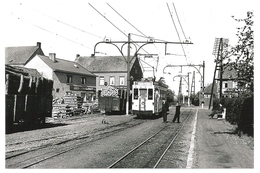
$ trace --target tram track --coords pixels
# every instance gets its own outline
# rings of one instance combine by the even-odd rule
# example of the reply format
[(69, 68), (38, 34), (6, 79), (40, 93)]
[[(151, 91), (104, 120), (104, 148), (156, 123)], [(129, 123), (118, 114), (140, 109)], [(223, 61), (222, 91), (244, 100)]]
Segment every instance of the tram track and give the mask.
[[(171, 131), (172, 127), (172, 123), (169, 123), (163, 127), (136, 146), (129, 151), (128, 152), (113, 163), (106, 168), (128, 168), (132, 166), (135, 168), (140, 166), (138, 166), (133, 164), (133, 162), (128, 160), (137, 160), (140, 162), (142, 162), (140, 158), (145, 158), (144, 154), (142, 154), (142, 151), (138, 151), (141, 147), (145, 147), (145, 145), (150, 145), (156, 143), (156, 140), (161, 140), (161, 138), (160, 134), (161, 134), (166, 130), (170, 128)], [(167, 140), (162, 144), (156, 145), (152, 147), (155, 148), (160, 148), (160, 150), (155, 151), (155, 154), (149, 153), (150, 155), (154, 155), (154, 156), (148, 163), (144, 163), (145, 167), (152, 168), (156, 168), (160, 163), (164, 156), (172, 145), (178, 136), (180, 132), (185, 125), (187, 121), (190, 117), (192, 115), (193, 111), (191, 109), (187, 112), (183, 112), (182, 115), (184, 114), (188, 114), (183, 121), (177, 128), (171, 136), (171, 141)], [(130, 163), (134, 165), (130, 165), (127, 163)], [(141, 156), (136, 156), (134, 155), (139, 155)], [(127, 158), (130, 157), (130, 159)]]
[[(93, 142), (97, 141), (106, 137), (108, 137), (123, 130), (137, 126), (145, 122), (146, 121), (135, 121), (131, 120), (131, 121), (118, 124), (110, 127), (106, 129), (102, 129), (97, 131), (90, 134), (84, 134), (78, 135), (75, 137), (64, 140), (56, 141), (58, 142), (48, 144), (30, 149), (30, 150), (23, 151), (25, 150), (18, 151), (8, 152), (6, 154), (6, 167), (9, 168), (28, 168), (39, 163), (65, 153), (77, 148), (82, 145)], [(72, 144), (70, 144), (73, 143), (73, 147)]]
[[(23, 151), (13, 154), (9, 154), (6, 158), (6, 168), (30, 168), (36, 166), (41, 163), (73, 150), (79, 148), (84, 145), (90, 143), (103, 139), (107, 137), (112, 136), (117, 133), (131, 128), (142, 124), (147, 121), (140, 120), (135, 121), (130, 121), (119, 124), (114, 126), (107, 129), (100, 130), (95, 133), (91, 134), (85, 134), (77, 135), (76, 137), (64, 140), (59, 141), (55, 143), (49, 144), (45, 146), (37, 147), (28, 151)], [(183, 115), (186, 114), (185, 119), (178, 125), (176, 129), (174, 129), (173, 135), (177, 137), (179, 132), (185, 124), (185, 123), (189, 118), (191, 114), (191, 110), (187, 111), (183, 111)], [(155, 136), (160, 134), (168, 128), (172, 128), (172, 123), (167, 123), (164, 127), (159, 130), (145, 141), (138, 145), (135, 150), (139, 148), (155, 137)], [(117, 163), (115, 164), (110, 164), (109, 168), (117, 167)], [(164, 143), (164, 146), (159, 148), (167, 148)], [(150, 165), (146, 167), (154, 167)], [(128, 155), (133, 152), (128, 152)], [(123, 159), (127, 157), (126, 155)], [(159, 150), (162, 151), (163, 149)], [(160, 157), (155, 157), (158, 158)]]

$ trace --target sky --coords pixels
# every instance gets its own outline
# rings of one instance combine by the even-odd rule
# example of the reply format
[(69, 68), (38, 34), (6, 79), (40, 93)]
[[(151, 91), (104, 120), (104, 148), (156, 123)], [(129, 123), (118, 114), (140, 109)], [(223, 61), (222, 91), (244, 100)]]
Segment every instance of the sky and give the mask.
[[(132, 41), (147, 41), (146, 36), (156, 39), (173, 42), (182, 42), (187, 39), (193, 43), (189, 45), (183, 45), (183, 50), (180, 44), (175, 44), (167, 45), (167, 53), (170, 55), (165, 55), (165, 44), (152, 44), (144, 46), (138, 53), (145, 54), (155, 54), (154, 58), (142, 58), (146, 63), (142, 66), (149, 67), (148, 65), (156, 67), (157, 63), (156, 59), (159, 59), (158, 67), (155, 73), (157, 79), (163, 76), (166, 80), (166, 82), (177, 94), (179, 85), (179, 80), (174, 76), (179, 75), (186, 75), (190, 71), (190, 85), (191, 83), (193, 70), (197, 72), (195, 68), (191, 67), (183, 67), (181, 72), (181, 67), (169, 67), (165, 68), (168, 65), (184, 65), (188, 64), (201, 65), (205, 60), (205, 86), (212, 83), (215, 64), (214, 63), (214, 56), (212, 54), (215, 38), (228, 38), (230, 45), (235, 45), (237, 41), (236, 30), (241, 24), (235, 21), (231, 16), (235, 16), (235, 18), (246, 18), (247, 11), (255, 11), (256, 5), (255, 1), (251, 0), (244, 1), (240, 0), (187, 0), (167, 1), (161, 0), (151, 1), (132, 1), (128, 0), (124, 1), (106, 0), (108, 1), (64, 0), (47, 0), (43, 1), (27, 0), (15, 0), (11, 1), (3, 0), (1, 4), (4, 21), (2, 47), (23, 46), (31, 46), (36, 45), (36, 42), (41, 42), (43, 52), (47, 55), (50, 53), (56, 53), (57, 58), (65, 59), (74, 61), (77, 53), (83, 56), (89, 56), (94, 53), (94, 48), (95, 44), (108, 38), (112, 41), (127, 41), (127, 36), (130, 32)], [(96, 49), (96, 55), (120, 55), (118, 49), (114, 46), (102, 43), (98, 45)], [(195, 73), (195, 89), (197, 93), (200, 89), (200, 81), (201, 77), (199, 73)], [(152, 76), (151, 68), (145, 68), (144, 77)], [(137, 50), (132, 44), (131, 49), (131, 56)], [(123, 46), (123, 54), (127, 56), (127, 46)], [(183, 91), (187, 90), (187, 86), (184, 82)], [(164, 68), (166, 73), (162, 73)], [(175, 29), (174, 22), (177, 29)]]

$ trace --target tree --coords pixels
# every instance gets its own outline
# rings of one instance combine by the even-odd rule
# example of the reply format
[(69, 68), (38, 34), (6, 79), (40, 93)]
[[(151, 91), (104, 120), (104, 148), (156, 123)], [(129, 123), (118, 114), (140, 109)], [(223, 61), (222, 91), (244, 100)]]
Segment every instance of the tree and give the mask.
[[(249, 92), (253, 92), (254, 70), (254, 38), (253, 23), (254, 25), (253, 16), (254, 18), (253, 12), (248, 11), (250, 12), (247, 12), (247, 18), (243, 19), (235, 19), (234, 15), (232, 17), (235, 21), (240, 22), (244, 22), (244, 26), (240, 27), (237, 28), (237, 32), (236, 36), (238, 37), (238, 42), (236, 43), (238, 44), (233, 47), (231, 46), (230, 50), (229, 50), (224, 58), (228, 60), (226, 64), (230, 65), (232, 68), (236, 70), (238, 75), (237, 80), (237, 81), (240, 86), (240, 87)], [(233, 60), (232, 57), (236, 57)]]
[(159, 77), (161, 78), (157, 81), (161, 84), (166, 84), (165, 78), (164, 77)]

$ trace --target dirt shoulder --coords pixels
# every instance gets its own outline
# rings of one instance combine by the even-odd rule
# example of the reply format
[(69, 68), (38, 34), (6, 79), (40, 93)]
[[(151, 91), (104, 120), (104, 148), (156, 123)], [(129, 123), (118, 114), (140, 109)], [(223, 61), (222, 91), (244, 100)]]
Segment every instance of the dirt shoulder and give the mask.
[[(48, 120), (44, 128), (24, 131), (8, 134), (5, 135), (5, 152), (7, 152), (26, 149), (29, 150), (34, 147), (38, 147), (44, 145), (50, 145), (51, 143), (55, 143), (59, 141), (64, 140), (71, 138), (74, 138), (83, 134), (87, 134), (94, 133), (100, 130), (123, 123), (128, 122), (136, 116), (128, 115), (116, 115), (106, 116), (99, 114), (92, 114), (90, 115), (77, 116), (64, 119), (48, 119)], [(105, 119), (105, 124), (104, 122)]]

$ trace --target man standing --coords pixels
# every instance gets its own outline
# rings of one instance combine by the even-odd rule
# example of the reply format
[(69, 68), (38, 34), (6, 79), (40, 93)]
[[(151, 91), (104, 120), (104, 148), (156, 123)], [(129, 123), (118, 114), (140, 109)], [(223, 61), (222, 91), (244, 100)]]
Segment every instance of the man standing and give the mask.
[(168, 102), (164, 99), (163, 98), (162, 106), (162, 110), (163, 122), (166, 123), (167, 123), (167, 111), (169, 110), (169, 106)]
[(181, 107), (177, 101), (176, 106), (176, 108), (175, 115), (172, 122), (174, 123), (176, 120), (177, 118), (177, 123), (180, 123), (179, 119), (180, 117), (180, 109)]

